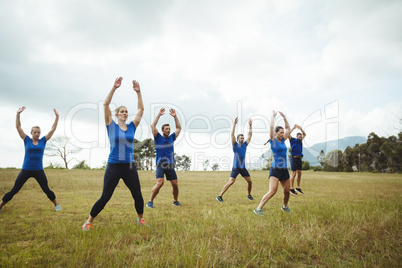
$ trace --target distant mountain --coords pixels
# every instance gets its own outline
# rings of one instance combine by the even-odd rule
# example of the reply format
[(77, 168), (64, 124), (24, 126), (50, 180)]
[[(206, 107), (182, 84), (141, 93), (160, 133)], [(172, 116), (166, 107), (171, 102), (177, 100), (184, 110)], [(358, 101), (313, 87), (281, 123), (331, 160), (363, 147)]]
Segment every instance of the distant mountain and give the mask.
[[(353, 148), (356, 144), (362, 144), (366, 142), (368, 138), (361, 136), (352, 136), (350, 137), (346, 137), (341, 139), (324, 142), (316, 144), (310, 147), (303, 147), (303, 161), (308, 161), (310, 164), (310, 166), (315, 166), (319, 165), (317, 157), (322, 149), (326, 154), (331, 151), (336, 150), (341, 150), (342, 152), (349, 146)], [(264, 153), (264, 158), (270, 158), (272, 154), (270, 149)], [(260, 161), (264, 162), (263, 166), (265, 166), (267, 162), (261, 155), (260, 157)], [(288, 167), (290, 167), (289, 160), (288, 158)]]

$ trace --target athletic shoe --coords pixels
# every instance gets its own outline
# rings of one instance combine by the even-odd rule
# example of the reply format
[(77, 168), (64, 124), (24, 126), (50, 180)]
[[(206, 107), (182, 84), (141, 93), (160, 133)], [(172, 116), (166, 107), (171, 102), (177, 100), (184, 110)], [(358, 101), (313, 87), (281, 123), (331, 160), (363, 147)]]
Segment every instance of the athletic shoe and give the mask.
[(295, 190), (294, 189), (290, 189), (290, 192), (291, 194), (296, 196), (297, 194)]
[(90, 231), (91, 229), (95, 229), (94, 228), (90, 222), (85, 222), (83, 226), (82, 227), (82, 231)]
[(263, 216), (263, 211), (264, 210), (260, 209), (257, 208), (253, 210), (255, 214), (259, 216)]
[(255, 200), (254, 199), (251, 195), (247, 195), (247, 199), (249, 199), (251, 201)]
[(149, 227), (149, 226), (144, 218), (140, 219), (142, 220), (138, 220), (138, 224), (143, 225), (141, 226)]
[(182, 206), (180, 202), (178, 201), (173, 201), (172, 205), (177, 206)]
[(216, 197), (217, 201), (221, 202), (225, 201), (222, 199), (222, 196), (218, 196)]
[(62, 210), (60, 204), (56, 204), (58, 205), (55, 205), (55, 211), (61, 211)]
[(298, 192), (300, 194), (304, 194), (301, 189), (302, 188), (296, 188), (296, 192)]
[(147, 208), (153, 209), (154, 207), (153, 206), (153, 202), (151, 202), (149, 201), (146, 205)]
[(291, 210), (286, 206), (287, 207), (282, 206), (281, 210), (285, 212), (290, 212)]

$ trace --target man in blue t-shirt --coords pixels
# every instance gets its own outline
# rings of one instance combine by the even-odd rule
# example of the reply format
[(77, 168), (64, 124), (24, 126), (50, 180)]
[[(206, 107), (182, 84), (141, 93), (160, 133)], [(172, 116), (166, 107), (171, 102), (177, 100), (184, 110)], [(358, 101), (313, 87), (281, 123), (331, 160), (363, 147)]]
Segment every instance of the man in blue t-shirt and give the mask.
[[(289, 134), (290, 135), (294, 129), (298, 129), (302, 132), (296, 134), (296, 138), (290, 136), (289, 138), (291, 147), (291, 159), (290, 159), (292, 174), (290, 180), (290, 193), (294, 195), (297, 195), (297, 193), (302, 194), (304, 194), (303, 193), (300, 187), (301, 181), (302, 159), (303, 156), (302, 151), (302, 146), (303, 148), (302, 142), (306, 135), (304, 131), (299, 125), (295, 124), (293, 128), (291, 130)], [(294, 188), (294, 180), (296, 176), (297, 173), (297, 186), (295, 190)]]
[(232, 170), (229, 181), (223, 188), (220, 194), (216, 198), (219, 202), (223, 202), (223, 195), (228, 189), (236, 181), (236, 177), (240, 174), (247, 181), (248, 185), (248, 193), (247, 197), (250, 201), (255, 199), (251, 196), (252, 183), (250, 175), (245, 166), (245, 159), (246, 151), (247, 147), (250, 142), (252, 135), (252, 121), (250, 118), (248, 122), (249, 124), (249, 130), (248, 137), (246, 141), (244, 141), (244, 134), (238, 134), (236, 142), (235, 133), (235, 129), (238, 122), (238, 118), (236, 118), (234, 124), (231, 134), (231, 140), (233, 147), (234, 156), (234, 160)]
[(178, 206), (182, 206), (178, 200), (178, 193), (179, 193), (177, 177), (175, 170), (174, 155), (174, 142), (180, 133), (181, 131), (181, 126), (175, 111), (174, 109), (170, 109), (169, 114), (174, 118), (175, 122), (176, 128), (175, 132), (170, 135), (170, 128), (169, 124), (162, 125), (162, 136), (158, 131), (156, 127), (160, 117), (165, 114), (165, 109), (161, 108), (160, 112), (159, 112), (151, 126), (152, 133), (154, 137), (156, 152), (156, 177), (157, 183), (153, 188), (151, 194), (150, 201), (146, 204), (147, 208), (153, 208), (153, 201), (156, 196), (159, 192), (164, 183), (164, 177), (166, 174), (166, 179), (170, 181), (173, 189), (173, 205)]

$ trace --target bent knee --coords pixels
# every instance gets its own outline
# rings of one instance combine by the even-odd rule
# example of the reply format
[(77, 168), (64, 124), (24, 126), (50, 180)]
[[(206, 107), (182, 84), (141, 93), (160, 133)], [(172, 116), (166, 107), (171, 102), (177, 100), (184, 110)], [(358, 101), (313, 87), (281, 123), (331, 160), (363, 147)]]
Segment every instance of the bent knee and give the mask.
[(268, 193), (268, 194), (273, 196), (274, 195), (276, 194), (277, 190), (278, 189), (270, 189)]

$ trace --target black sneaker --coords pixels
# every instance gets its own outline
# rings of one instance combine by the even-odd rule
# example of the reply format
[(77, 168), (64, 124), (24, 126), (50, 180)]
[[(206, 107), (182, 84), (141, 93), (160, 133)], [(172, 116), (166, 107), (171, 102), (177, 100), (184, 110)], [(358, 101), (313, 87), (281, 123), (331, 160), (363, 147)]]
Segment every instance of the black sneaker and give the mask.
[(296, 188), (296, 192), (300, 194), (303, 194), (302, 190), (300, 189), (302, 188)]
[(295, 190), (294, 189), (290, 189), (290, 192), (291, 194), (296, 196), (297, 194)]
[(223, 202), (222, 196), (218, 196), (216, 197), (217, 201), (222, 202)]
[(247, 199), (249, 199), (251, 201), (255, 200), (254, 199), (251, 195), (247, 195)]

